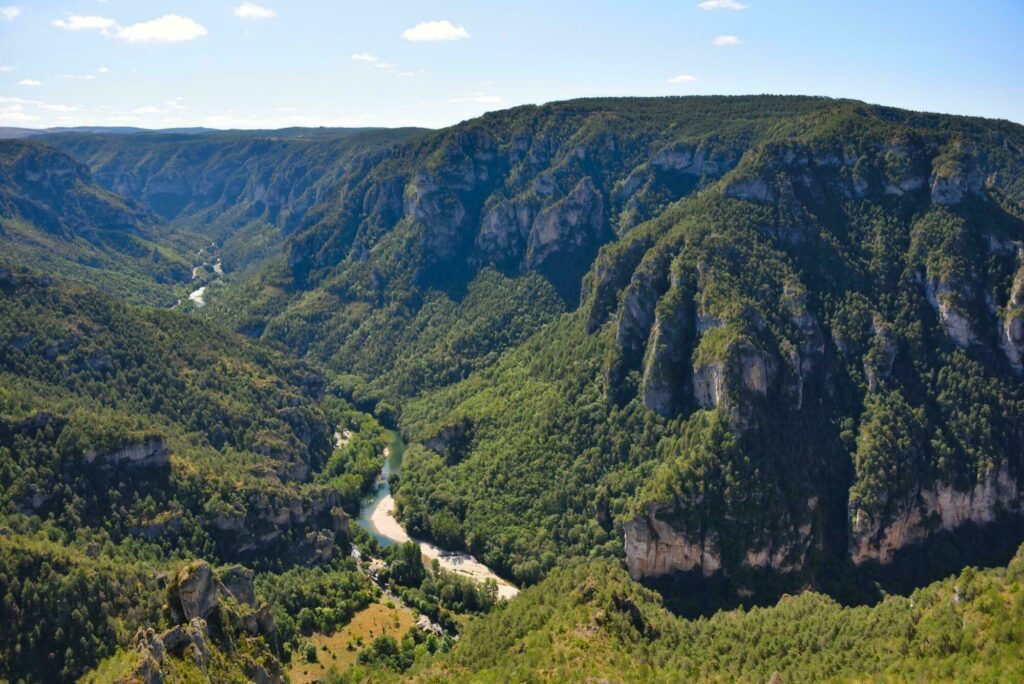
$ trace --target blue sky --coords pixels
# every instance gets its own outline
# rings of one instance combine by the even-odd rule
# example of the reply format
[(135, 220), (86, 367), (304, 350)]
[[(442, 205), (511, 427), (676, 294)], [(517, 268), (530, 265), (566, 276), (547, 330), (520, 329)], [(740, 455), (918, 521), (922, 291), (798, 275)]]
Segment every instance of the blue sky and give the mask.
[(0, 126), (116, 125), (257, 128), (297, 125), (443, 127), (494, 109), (582, 96), (774, 93), (824, 94), (916, 109), (1004, 118), (1024, 123), (1024, 0), (931, 1), (691, 0), (622, 0), (489, 2), (254, 0), (0, 0)]

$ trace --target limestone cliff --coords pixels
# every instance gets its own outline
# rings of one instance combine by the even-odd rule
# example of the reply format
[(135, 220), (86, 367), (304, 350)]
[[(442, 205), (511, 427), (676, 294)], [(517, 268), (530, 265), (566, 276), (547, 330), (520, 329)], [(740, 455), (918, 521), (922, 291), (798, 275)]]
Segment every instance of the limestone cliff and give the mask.
[(1024, 511), (1024, 491), (1017, 476), (1005, 464), (1000, 469), (990, 471), (971, 488), (962, 489), (950, 484), (938, 482), (916, 488), (884, 515), (870, 515), (856, 508), (850, 510), (850, 532), (849, 556), (856, 565), (871, 561), (886, 564), (892, 561), (895, 553), (905, 547), (923, 542), (939, 530), (954, 531), (968, 523), (983, 525), (994, 522), (1000, 514), (1019, 515)]

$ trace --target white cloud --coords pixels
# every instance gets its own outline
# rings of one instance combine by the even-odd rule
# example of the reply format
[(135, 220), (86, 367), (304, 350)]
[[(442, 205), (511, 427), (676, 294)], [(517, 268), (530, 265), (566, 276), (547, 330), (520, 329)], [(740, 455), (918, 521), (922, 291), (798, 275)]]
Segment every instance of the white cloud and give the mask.
[(12, 21), (20, 15), (21, 11), (20, 7), (14, 6), (4, 6), (0, 8), (0, 20), (7, 22)]
[(19, 80), (18, 85), (25, 86), (34, 87), (38, 87), (42, 85), (40, 81), (33, 79), (24, 79), (20, 81)]
[(117, 24), (113, 19), (92, 15), (72, 15), (64, 19), (53, 20), (52, 25), (58, 28), (71, 31), (88, 30), (99, 30), (105, 33)]
[(97, 69), (97, 73), (103, 74), (110, 73), (111, 69), (107, 67), (101, 67)]
[(179, 96), (167, 101), (165, 104), (166, 107), (171, 110), (175, 110), (179, 111), (188, 109), (183, 103), (184, 97)]
[(704, 10), (716, 10), (721, 9), (737, 11), (748, 9), (750, 5), (739, 2), (736, 0), (706, 0), (697, 4), (697, 7)]
[(168, 111), (154, 106), (144, 106), (132, 110), (132, 114), (159, 114), (168, 113)]
[(92, 74), (64, 74), (60, 77), (67, 80), (73, 80), (90, 81), (95, 79), (95, 76)]
[(66, 113), (79, 111), (79, 107), (60, 104), (42, 104), (41, 106), (44, 110), (61, 113)]
[(276, 12), (272, 9), (268, 7), (255, 4), (247, 1), (239, 5), (234, 8), (234, 15), (239, 18), (249, 20), (264, 20), (276, 17)]
[(390, 74), (401, 77), (414, 77), (427, 72), (420, 70), (415, 70), (399, 66), (385, 61), (369, 53), (357, 53), (351, 55), (351, 60), (371, 64), (376, 68), (387, 71)]
[(165, 15), (156, 19), (118, 28), (117, 34), (119, 38), (131, 43), (174, 43), (192, 40), (207, 35), (208, 31), (204, 26), (190, 18), (177, 15)]
[(449, 41), (470, 38), (469, 34), (463, 26), (456, 26), (447, 20), (423, 22), (405, 31), (400, 35), (406, 40), (414, 42), (432, 42)]
[(736, 35), (719, 35), (712, 40), (712, 44), (718, 47), (739, 45), (741, 41)]
[(0, 73), (7, 73), (15, 71), (15, 67), (8, 65), (0, 65)]
[(676, 76), (669, 79), (668, 80), (669, 83), (676, 84), (689, 83), (694, 82), (698, 79), (694, 76), (689, 74), (680, 74)]
[(10, 107), (0, 107), (0, 123), (11, 124), (16, 124), (27, 123), (39, 120), (38, 116), (28, 114), (22, 111), (19, 105)]

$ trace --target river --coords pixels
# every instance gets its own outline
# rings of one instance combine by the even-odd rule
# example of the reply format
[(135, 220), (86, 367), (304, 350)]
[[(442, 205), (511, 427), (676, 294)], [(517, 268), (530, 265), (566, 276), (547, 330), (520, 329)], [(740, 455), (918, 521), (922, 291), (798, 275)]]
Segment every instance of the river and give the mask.
[(426, 564), (435, 559), (445, 570), (466, 576), (480, 582), (491, 578), (497, 582), (499, 596), (507, 599), (516, 595), (519, 589), (500, 577), (489, 568), (469, 554), (448, 551), (428, 542), (412, 539), (394, 516), (394, 502), (388, 481), (391, 473), (400, 474), (405, 446), (398, 434), (392, 432), (392, 439), (387, 451), (385, 461), (373, 492), (363, 503), (357, 523), (366, 530), (383, 546), (415, 541), (419, 544)]

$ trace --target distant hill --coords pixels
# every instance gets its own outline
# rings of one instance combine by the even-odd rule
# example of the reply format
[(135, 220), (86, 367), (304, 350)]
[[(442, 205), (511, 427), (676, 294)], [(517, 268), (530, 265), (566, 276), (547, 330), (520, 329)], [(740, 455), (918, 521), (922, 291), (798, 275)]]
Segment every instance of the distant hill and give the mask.
[(162, 220), (143, 206), (101, 188), (94, 183), (89, 169), (61, 152), (30, 139), (0, 141), (0, 246), (6, 258), (51, 274), (86, 282), (131, 300), (168, 305), (175, 301), (170, 285), (187, 281), (191, 277), (192, 265), (181, 254), (181, 248), (164, 227)]

